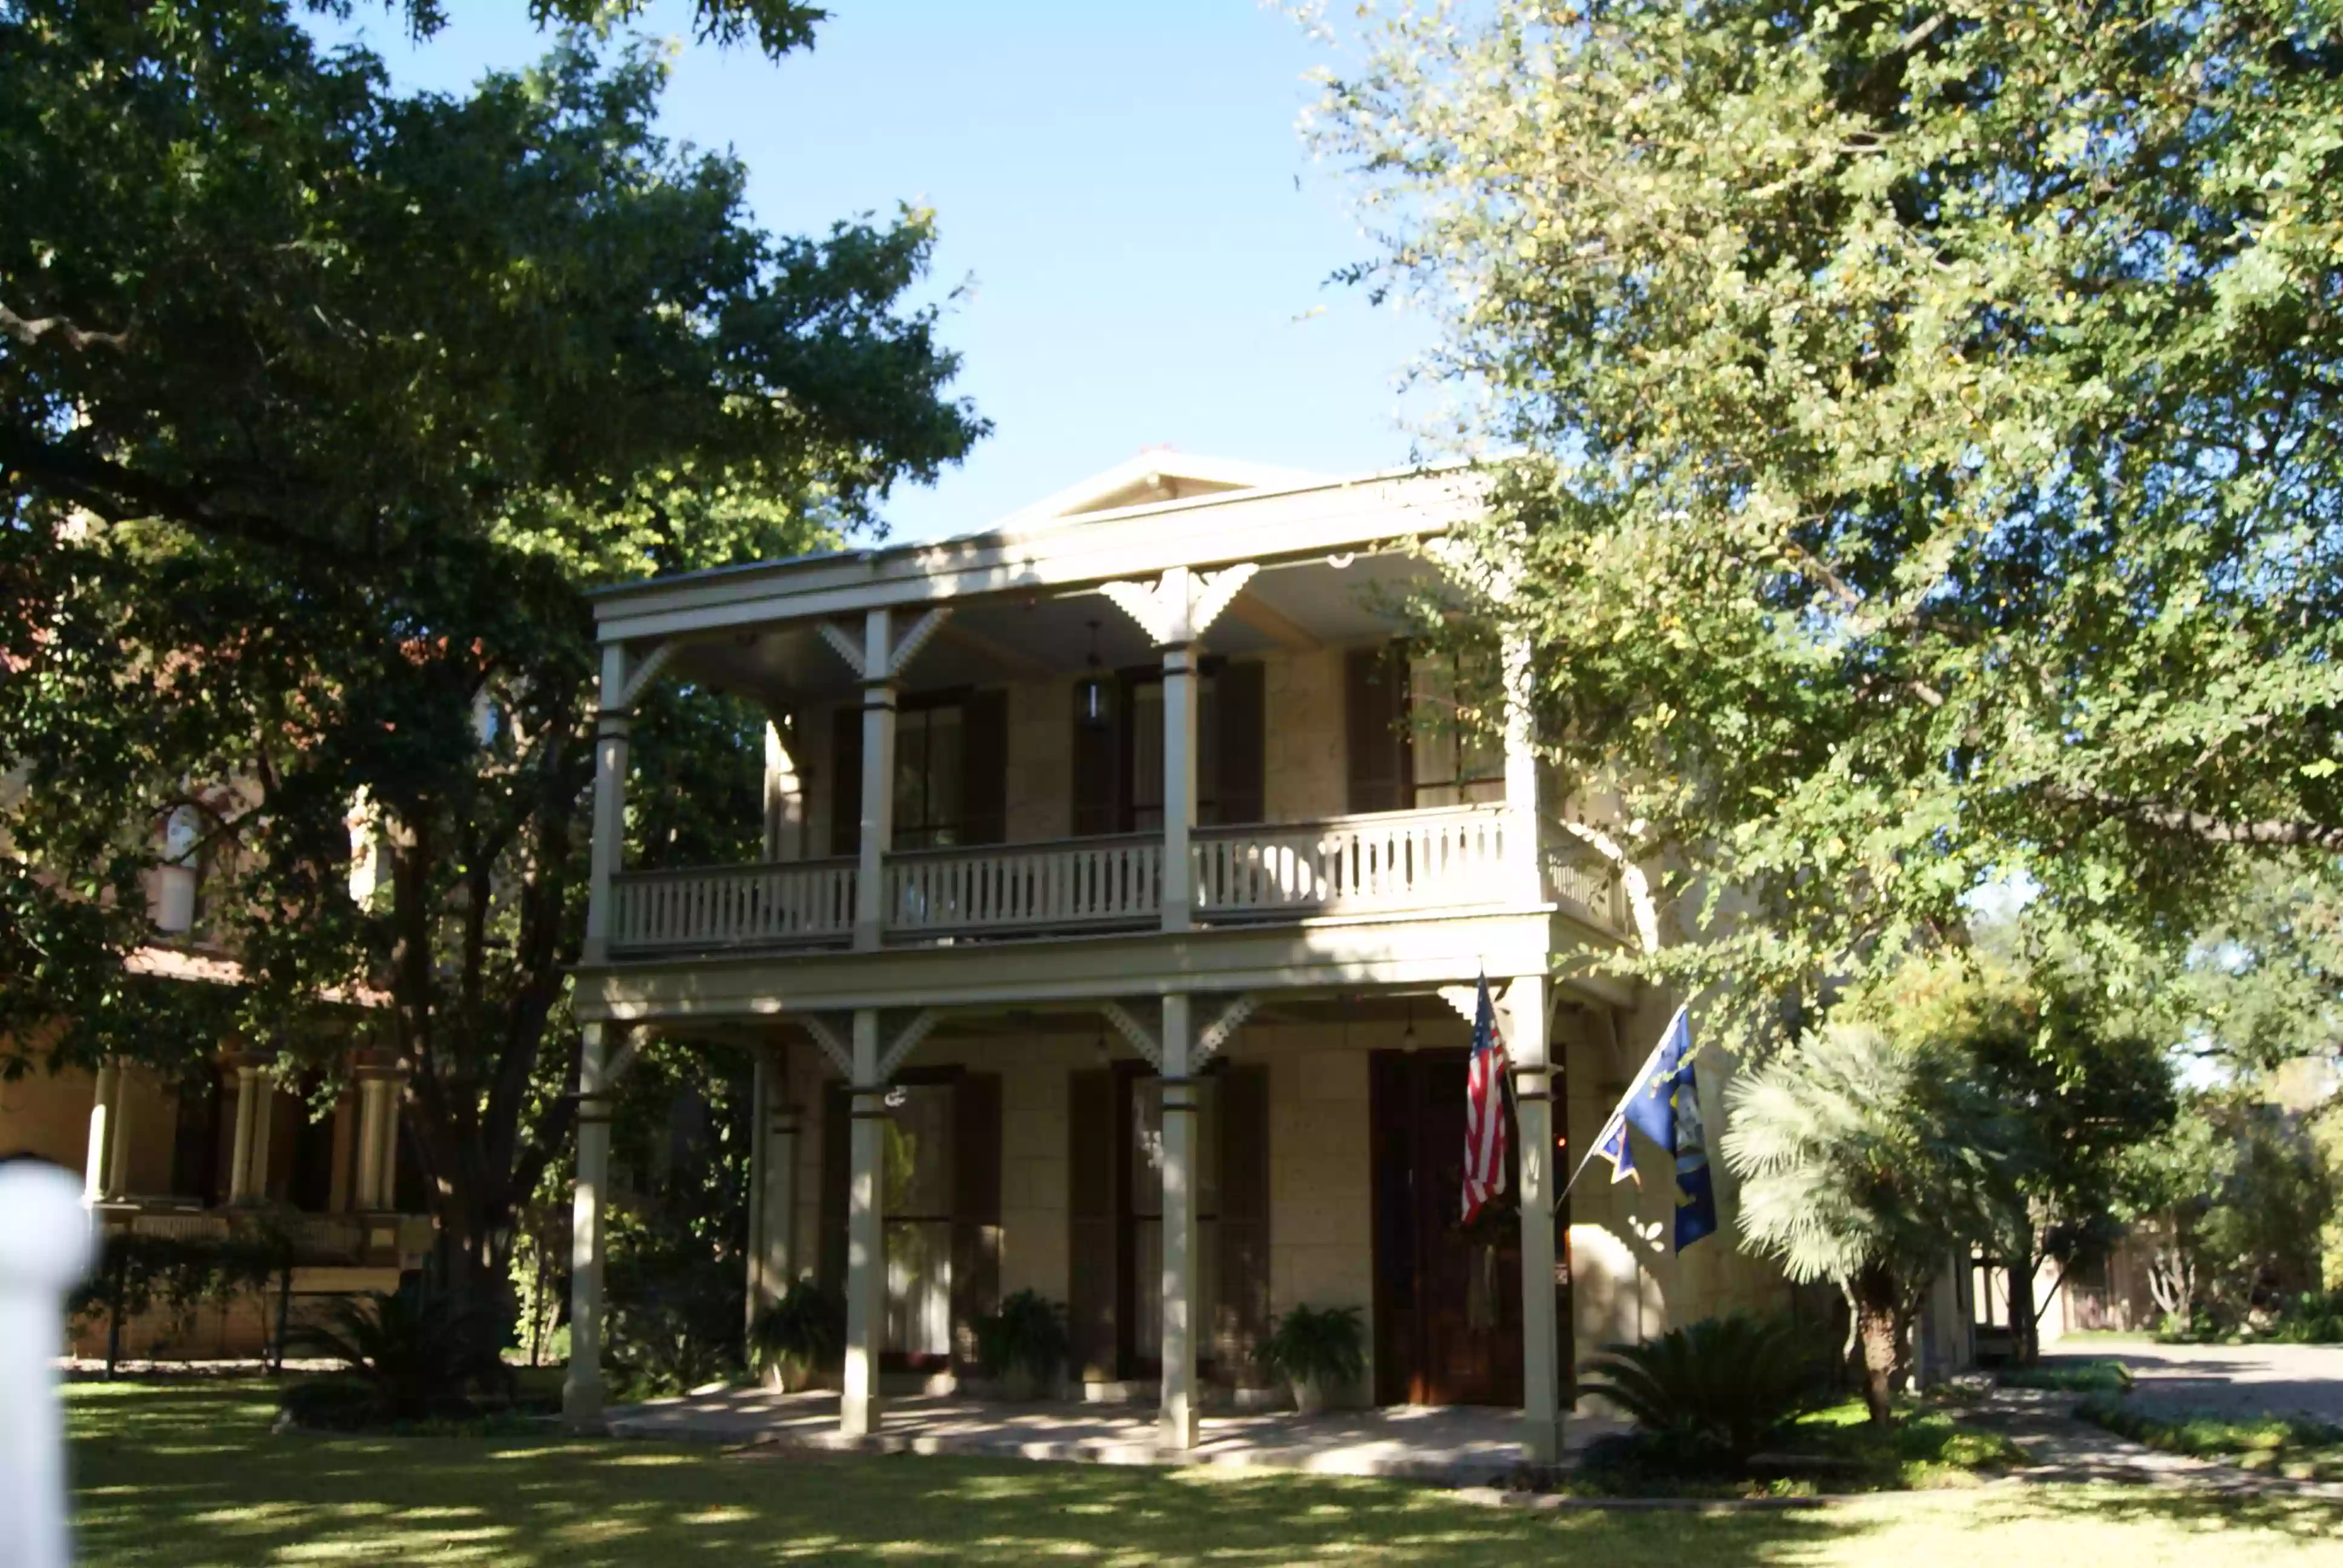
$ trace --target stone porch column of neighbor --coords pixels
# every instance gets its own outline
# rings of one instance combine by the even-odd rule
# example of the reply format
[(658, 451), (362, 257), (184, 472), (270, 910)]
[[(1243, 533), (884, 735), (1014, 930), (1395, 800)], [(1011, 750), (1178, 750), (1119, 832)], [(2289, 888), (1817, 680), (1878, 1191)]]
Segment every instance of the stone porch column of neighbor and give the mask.
[(882, 1418), (879, 1372), (880, 1338), (883, 1324), (885, 1270), (882, 1170), (888, 1111), (885, 1101), (887, 1085), (880, 1074), (880, 1017), (878, 1010), (865, 1008), (853, 1014), (846, 1297), (846, 1338), (840, 1429), (850, 1438), (876, 1433)]
[(119, 1094), (120, 1069), (111, 1058), (103, 1060), (95, 1074), (93, 1104), (89, 1115), (85, 1166), (83, 1200), (85, 1206), (93, 1205), (108, 1194), (105, 1181), (109, 1150), (109, 1122), (115, 1111)]
[(377, 1199), (384, 1186), (382, 1165), (382, 1105), (387, 1087), (377, 1068), (361, 1068), (358, 1081), (359, 1100), (357, 1118), (358, 1149), (357, 1189), (351, 1207), (361, 1213), (380, 1208)]
[(247, 1060), (236, 1063), (236, 1105), (229, 1172), (229, 1201), (234, 1204), (249, 1201), (256, 1196), (253, 1177), (262, 1137), (261, 1108), (264, 1077), (258, 1066)]
[(1197, 1400), (1197, 1107), (1192, 1070), (1195, 1039), (1191, 996), (1173, 992), (1163, 997), (1160, 1043), (1162, 1080), (1161, 1441), (1167, 1447), (1182, 1449), (1195, 1447), (1201, 1432)]
[(114, 1101), (110, 1111), (103, 1194), (107, 1200), (117, 1201), (129, 1197), (131, 1117), (129, 1113), (134, 1074), (127, 1063), (116, 1066)]

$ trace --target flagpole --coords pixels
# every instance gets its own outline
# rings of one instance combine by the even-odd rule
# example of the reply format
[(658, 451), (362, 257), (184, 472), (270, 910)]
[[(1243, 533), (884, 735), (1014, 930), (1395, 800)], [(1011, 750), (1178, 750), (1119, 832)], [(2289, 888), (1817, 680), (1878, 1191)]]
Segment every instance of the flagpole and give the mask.
[(1665, 1048), (1678, 1023), (1689, 1009), (1687, 1003), (1680, 1006), (1671, 1017), (1652, 1050), (1593, 1140), (1557, 1201), (1567, 1196), (1608, 1137), (1614, 1124), (1623, 1121), (1625, 1108), (1645, 1083)]

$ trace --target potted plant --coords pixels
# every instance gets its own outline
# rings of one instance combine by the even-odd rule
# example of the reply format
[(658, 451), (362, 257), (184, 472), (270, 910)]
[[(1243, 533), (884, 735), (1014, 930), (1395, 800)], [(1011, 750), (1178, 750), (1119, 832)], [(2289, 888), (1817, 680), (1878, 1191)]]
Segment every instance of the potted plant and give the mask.
[(838, 1361), (842, 1351), (845, 1315), (842, 1300), (807, 1278), (793, 1282), (784, 1294), (759, 1315), (750, 1332), (749, 1350), (752, 1364), (778, 1391), (793, 1392), (811, 1386), (818, 1373)]
[(1005, 1298), (997, 1312), (978, 1320), (975, 1325), (978, 1360), (985, 1373), (1001, 1381), (1002, 1396), (1014, 1401), (1029, 1401), (1051, 1383), (1071, 1346), (1061, 1307), (1028, 1289)]
[(1363, 1338), (1361, 1308), (1316, 1308), (1300, 1304), (1278, 1319), (1260, 1352), (1262, 1362), (1291, 1382), (1298, 1412), (1307, 1416), (1324, 1411), (1332, 1386), (1356, 1382), (1364, 1372)]

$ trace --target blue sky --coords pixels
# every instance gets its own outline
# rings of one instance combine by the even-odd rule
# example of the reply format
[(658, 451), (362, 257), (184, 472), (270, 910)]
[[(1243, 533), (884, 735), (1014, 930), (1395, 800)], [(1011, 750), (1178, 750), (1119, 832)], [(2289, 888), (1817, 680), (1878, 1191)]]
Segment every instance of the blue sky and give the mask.
[[(1368, 254), (1336, 172), (1312, 163), (1295, 128), (1324, 52), (1287, 16), (1247, 0), (1184, 0), (1172, 6), (1031, 0), (993, 6), (940, 0), (838, 0), (812, 50), (773, 65), (749, 50), (684, 49), (663, 113), (670, 135), (742, 157), (758, 220), (777, 232), (819, 232), (838, 218), (916, 202), (936, 209), (940, 233), (931, 297), (968, 286), (948, 307), (943, 337), (965, 357), (960, 387), (996, 426), (993, 436), (933, 488), (897, 492), (885, 511), (897, 538), (922, 538), (974, 528), (1150, 445), (1341, 473), (1404, 463), (1410, 450), (1396, 380), (1428, 329), (1327, 279), (1333, 268)], [(321, 28), (331, 37), (363, 36), (405, 88), (458, 89), (486, 69), (526, 64), (545, 47), (522, 0), (455, 0), (451, 25), (427, 45), (409, 45), (398, 17), (363, 1), (349, 25)], [(641, 30), (689, 40), (689, 11), (670, 5), (651, 13)]]

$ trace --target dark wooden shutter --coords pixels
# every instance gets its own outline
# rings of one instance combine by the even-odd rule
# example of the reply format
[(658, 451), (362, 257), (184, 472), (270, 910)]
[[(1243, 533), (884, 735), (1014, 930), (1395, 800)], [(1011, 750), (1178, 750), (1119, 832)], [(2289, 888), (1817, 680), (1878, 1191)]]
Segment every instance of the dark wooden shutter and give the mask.
[(838, 709), (833, 718), (833, 739), (830, 833), (830, 854), (851, 857), (860, 853), (860, 817), (862, 772), (862, 714), (860, 706), (851, 704)]
[(1008, 708), (1006, 691), (990, 690), (970, 693), (962, 705), (963, 764), (961, 841), (973, 846), (1005, 843), (1008, 800)]
[(1074, 1371), (1083, 1378), (1107, 1382), (1120, 1375), (1115, 1304), (1118, 1292), (1118, 1225), (1115, 1119), (1118, 1111), (1117, 1078), (1111, 1070), (1080, 1070), (1070, 1074), (1069, 1112), (1070, 1325)]
[[(1121, 830), (1119, 779), (1121, 769), (1120, 731), (1127, 711), (1127, 700), (1116, 709), (1115, 722), (1093, 727), (1082, 723), (1078, 706), (1069, 713), (1072, 727), (1071, 833), (1076, 837), (1109, 834)], [(1118, 683), (1116, 694), (1119, 700), (1128, 697)], [(1074, 699), (1079, 705), (1079, 687)]]
[(1218, 729), (1218, 822), (1232, 824), (1256, 823), (1265, 819), (1265, 751), (1264, 667), (1257, 662), (1228, 664), (1218, 672), (1215, 682)]
[(1220, 1379), (1242, 1386), (1259, 1386), (1267, 1381), (1256, 1360), (1270, 1326), (1270, 1120), (1268, 1070), (1259, 1064), (1232, 1064), (1219, 1084), (1220, 1141), (1219, 1296), (1214, 1315), (1212, 1349)]
[(1405, 660), (1398, 644), (1389, 643), (1378, 647), (1350, 650), (1345, 658), (1345, 698), (1347, 739), (1348, 809), (1353, 812), (1395, 810), (1410, 805), (1409, 750), (1405, 722)]
[(965, 1073), (954, 1084), (954, 1166), (951, 1293), (952, 1344), (956, 1365), (970, 1366), (975, 1362), (975, 1321), (998, 1311), (1000, 1296), (1001, 1162), (1001, 1078), (993, 1073)]
[(844, 1292), (848, 1257), (848, 1211), (850, 1178), (850, 1102), (846, 1085), (839, 1081), (825, 1084), (820, 1133), (821, 1139), (819, 1248), (817, 1262), (820, 1281), (830, 1291)]

